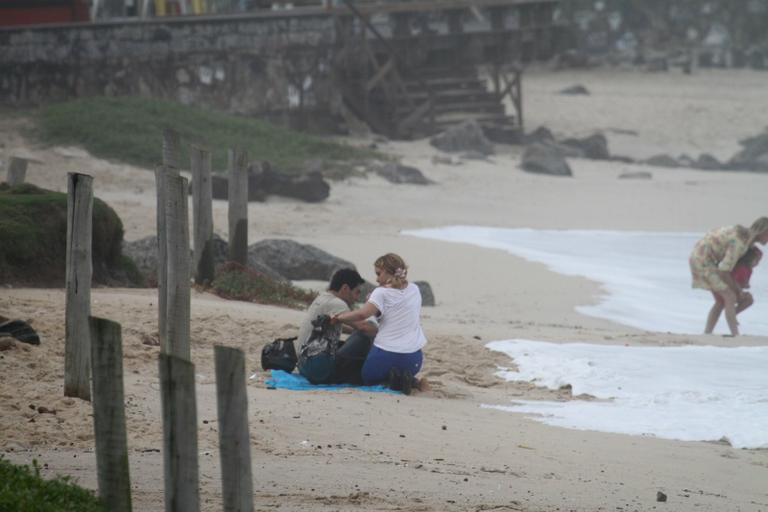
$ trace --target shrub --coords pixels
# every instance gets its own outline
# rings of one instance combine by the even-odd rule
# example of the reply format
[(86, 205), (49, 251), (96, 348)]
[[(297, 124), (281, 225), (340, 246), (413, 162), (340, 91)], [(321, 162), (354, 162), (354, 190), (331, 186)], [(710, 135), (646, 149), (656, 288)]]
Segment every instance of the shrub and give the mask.
[[(67, 195), (39, 188), (29, 183), (11, 187), (5, 185), (0, 188), (0, 283), (39, 286), (63, 286), (65, 281), (67, 222)], [(135, 274), (131, 273), (121, 252), (123, 233), (122, 222), (113, 209), (96, 197), (93, 204), (92, 244), (93, 278), (95, 282), (105, 284), (116, 282), (123, 284), (139, 284)]]
[(216, 277), (211, 284), (211, 291), (224, 298), (254, 302), (263, 304), (280, 305), (300, 309), (311, 303), (318, 294), (273, 279), (260, 273), (233, 262), (227, 262), (218, 269)]
[(147, 168), (154, 168), (161, 160), (161, 145), (163, 128), (170, 127), (177, 129), (182, 139), (182, 162), (189, 162), (188, 142), (200, 144), (213, 150), (213, 170), (226, 170), (227, 162), (226, 148), (241, 147), (254, 159), (268, 161), (278, 169), (285, 171), (298, 171), (306, 161), (318, 159), (329, 162), (335, 167), (353, 166), (349, 161), (369, 159), (375, 153), (276, 126), (261, 120), (205, 110), (170, 101), (137, 97), (91, 97), (45, 106), (36, 117), (36, 134), (42, 141), (51, 144), (80, 145), (97, 157), (116, 160)]
[(29, 512), (106, 512), (100, 500), (89, 491), (74, 484), (69, 477), (57, 477), (51, 480), (42, 479), (37, 461), (33, 459), (33, 467), (16, 465), (9, 462), (0, 455), (0, 511)]

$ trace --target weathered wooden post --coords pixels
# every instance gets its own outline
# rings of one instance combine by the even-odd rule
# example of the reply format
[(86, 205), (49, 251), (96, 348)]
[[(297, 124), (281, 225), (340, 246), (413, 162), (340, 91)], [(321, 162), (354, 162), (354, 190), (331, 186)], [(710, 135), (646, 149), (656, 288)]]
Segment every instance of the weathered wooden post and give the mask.
[(166, 213), (167, 203), (167, 181), (169, 176), (178, 176), (178, 170), (164, 165), (159, 165), (155, 172), (157, 200), (156, 212), (157, 234), (157, 276), (158, 298), (158, 334), (161, 347), (165, 347), (167, 338), (167, 270), (168, 266), (167, 247)]
[(192, 146), (191, 152), (192, 191), (193, 199), (193, 233), (194, 275), (196, 284), (203, 284), (212, 282), (214, 278), (213, 231), (212, 198), (211, 165), (211, 152), (205, 149)]
[(244, 150), (233, 148), (228, 150), (229, 177), (228, 184), (228, 219), (230, 260), (247, 266), (248, 236), (248, 185), (247, 154)]
[(76, 173), (68, 173), (68, 201), (66, 271), (65, 363), (64, 395), (90, 401), (90, 335), (88, 321), (90, 313), (92, 269), (92, 215), (93, 203), (92, 176)]
[(115, 512), (132, 512), (124, 398), (121, 325), (105, 319), (90, 317), (91, 355), (93, 379), (93, 400), (94, 426), (99, 495), (108, 511)]
[(26, 159), (19, 157), (12, 156), (9, 160), (8, 164), (7, 177), (6, 181), (9, 186), (13, 186), (21, 184), (25, 181), (28, 162)]
[(217, 345), (214, 349), (215, 353), (216, 380), (220, 454), (222, 472), (223, 510), (227, 512), (253, 512), (253, 491), (250, 448), (245, 368), (245, 359), (242, 350)]
[(180, 137), (177, 131), (171, 128), (165, 128), (163, 131), (162, 158), (162, 164), (177, 169), (181, 169), (181, 144)]
[(158, 335), (161, 347), (165, 347), (167, 338), (167, 270), (168, 266), (167, 257), (167, 243), (165, 223), (167, 198), (166, 176), (179, 176), (180, 152), (180, 139), (178, 133), (172, 129), (166, 127), (163, 131), (162, 150), (162, 165), (155, 170), (157, 201), (157, 275), (158, 297)]
[(191, 361), (190, 338), (190, 309), (191, 305), (190, 282), (190, 266), (188, 216), (188, 180), (180, 176), (166, 176), (167, 198), (165, 222), (167, 235), (167, 293), (166, 346), (162, 349), (166, 353)]
[(195, 396), (195, 374), (194, 365), (187, 360), (171, 355), (161, 353), (159, 357), (159, 367), (163, 421), (163, 451), (164, 461), (165, 507), (166, 512), (199, 512), (199, 484), (196, 401)]

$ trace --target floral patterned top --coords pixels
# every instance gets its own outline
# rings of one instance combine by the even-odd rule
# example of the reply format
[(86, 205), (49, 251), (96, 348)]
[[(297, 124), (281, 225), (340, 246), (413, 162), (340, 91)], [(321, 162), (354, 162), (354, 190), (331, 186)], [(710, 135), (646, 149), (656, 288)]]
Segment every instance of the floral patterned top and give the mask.
[(737, 262), (748, 249), (750, 240), (750, 231), (746, 228), (738, 225), (715, 229), (707, 233), (694, 247), (689, 260), (693, 280), (692, 287), (715, 291), (727, 290), (728, 286), (719, 275), (717, 271), (729, 272), (733, 270)]

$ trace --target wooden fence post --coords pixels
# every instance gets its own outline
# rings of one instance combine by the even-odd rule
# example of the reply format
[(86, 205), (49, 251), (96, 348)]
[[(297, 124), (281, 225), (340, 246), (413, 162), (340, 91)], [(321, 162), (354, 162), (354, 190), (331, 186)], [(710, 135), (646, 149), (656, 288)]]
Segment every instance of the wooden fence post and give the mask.
[(178, 132), (170, 128), (164, 128), (162, 135), (162, 165), (155, 170), (157, 199), (157, 275), (158, 297), (158, 335), (161, 348), (165, 351), (167, 344), (167, 319), (168, 315), (167, 306), (167, 241), (165, 224), (167, 197), (167, 184), (165, 179), (168, 175), (179, 176), (180, 152), (180, 138)]
[(165, 507), (166, 512), (199, 512), (199, 484), (198, 461), (197, 422), (195, 391), (195, 374), (194, 365), (187, 360), (171, 355), (160, 353), (159, 361), (163, 423), (163, 451), (164, 461)]
[(132, 512), (127, 442), (123, 378), (121, 325), (105, 319), (90, 317), (91, 353), (93, 380), (93, 409), (99, 495), (108, 511), (115, 512)]
[(162, 165), (155, 170), (157, 200), (156, 213), (157, 237), (157, 276), (158, 298), (158, 335), (161, 348), (165, 351), (167, 347), (167, 270), (168, 266), (167, 247), (166, 213), (167, 205), (167, 176), (178, 176), (178, 169)]
[(180, 137), (177, 131), (171, 128), (163, 128), (162, 161), (163, 165), (177, 169), (180, 169), (181, 163), (181, 146)]
[(180, 176), (166, 176), (167, 194), (166, 218), (167, 241), (167, 322), (166, 326), (167, 348), (166, 353), (191, 361), (190, 338), (190, 263), (188, 219), (188, 180)]
[(246, 266), (248, 257), (247, 253), (248, 249), (248, 183), (247, 154), (244, 150), (233, 148), (228, 150), (229, 177), (228, 186), (228, 220), (230, 260)]
[(24, 183), (25, 179), (28, 162), (26, 159), (18, 157), (11, 157), (8, 162), (7, 179), (6, 181), (9, 186), (15, 186)]
[(76, 173), (68, 173), (68, 206), (67, 229), (66, 275), (65, 359), (64, 395), (71, 397), (78, 397), (85, 400), (90, 400), (90, 334), (88, 320), (90, 313), (92, 269), (92, 217), (93, 201), (92, 176)]
[(193, 201), (193, 245), (195, 282), (200, 285), (212, 282), (215, 276), (213, 248), (212, 184), (211, 179), (211, 152), (199, 147), (191, 147), (191, 156), (192, 187)]
[(245, 368), (245, 359), (242, 350), (218, 345), (214, 347), (215, 355), (216, 380), (220, 454), (222, 473), (223, 508), (224, 512), (253, 512), (253, 489), (251, 464)]

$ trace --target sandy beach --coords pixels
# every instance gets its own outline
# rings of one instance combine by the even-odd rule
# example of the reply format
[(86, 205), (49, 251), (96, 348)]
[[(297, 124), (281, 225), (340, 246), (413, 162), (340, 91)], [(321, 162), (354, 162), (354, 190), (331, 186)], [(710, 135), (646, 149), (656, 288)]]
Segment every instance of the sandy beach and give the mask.
[[(767, 213), (768, 174), (663, 168), (609, 161), (570, 159), (574, 177), (562, 178), (525, 173), (518, 166), (522, 147), (502, 146), (487, 161), (467, 160), (458, 165), (432, 163), (439, 151), (424, 141), (380, 143), (381, 152), (398, 156), (437, 183), (431, 186), (395, 185), (373, 175), (333, 182), (330, 199), (317, 206), (279, 198), (249, 205), (249, 242), (286, 237), (313, 245), (353, 262), (367, 280), (373, 281), (372, 261), (385, 252), (399, 252), (410, 265), (410, 279), (430, 282), (438, 305), (423, 309), (423, 324), (428, 340), (422, 374), (431, 389), (411, 396), (348, 390), (310, 392), (267, 389), (259, 362), (261, 347), (275, 337), (296, 334), (302, 311), (224, 300), (208, 293), (192, 293), (192, 359), (196, 366), (201, 503), (204, 511), (222, 510), (213, 353), (215, 343), (242, 348), (247, 358), (250, 428), (256, 510), (549, 511), (768, 511), (768, 449), (735, 449), (726, 443), (682, 441), (549, 427), (518, 414), (483, 408), (481, 404), (506, 404), (515, 399), (573, 400), (567, 390), (547, 390), (530, 383), (509, 383), (494, 375), (498, 367), (515, 366), (507, 356), (484, 348), (488, 341), (516, 338), (544, 341), (640, 345), (768, 345), (768, 337), (750, 336), (735, 338), (642, 331), (576, 312), (575, 307), (599, 301), (600, 284), (578, 277), (569, 277), (501, 251), (407, 236), (400, 231), (454, 225), (550, 229), (586, 229), (702, 232), (721, 225), (746, 224)], [(698, 155), (704, 151), (725, 160), (739, 149), (738, 140), (761, 132), (768, 123), (768, 73), (732, 70), (657, 74), (626, 71), (558, 72), (540, 70), (524, 76), (526, 130), (545, 125), (559, 137), (606, 133), (611, 153), (641, 159), (661, 153)], [(39, 348), (20, 344), (0, 354), (0, 450), (9, 460), (26, 464), (37, 458), (45, 476), (70, 475), (86, 488), (97, 488), (91, 403), (63, 397), (64, 293), (62, 289), (1, 289), (0, 315), (28, 320), (42, 336)], [(157, 289), (95, 288), (92, 297), (93, 314), (122, 323), (129, 448), (134, 511), (163, 511), (162, 433), (156, 347), (146, 342), (157, 336)], [(42, 163), (30, 165), (26, 181), (65, 192), (67, 171), (94, 175), (94, 194), (112, 206), (123, 221), (126, 241), (154, 235), (156, 198), (152, 171), (95, 159), (79, 148), (38, 148), (20, 135), (26, 121), (10, 117), (0, 121), (0, 138), (6, 154), (22, 149)], [(214, 202), (214, 231), (226, 238), (227, 204)], [(557, 92), (576, 83), (588, 87), (591, 96), (563, 96)], [(621, 173), (640, 170), (652, 172), (651, 180), (617, 179)], [(371, 140), (346, 138), (347, 143), (367, 145)], [(656, 502), (659, 490), (667, 495), (667, 503)], [(41, 405), (57, 413), (37, 413)]]

